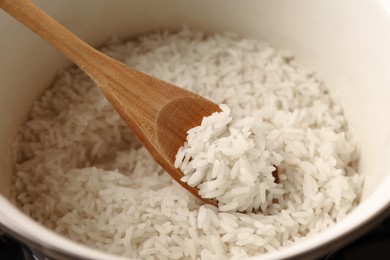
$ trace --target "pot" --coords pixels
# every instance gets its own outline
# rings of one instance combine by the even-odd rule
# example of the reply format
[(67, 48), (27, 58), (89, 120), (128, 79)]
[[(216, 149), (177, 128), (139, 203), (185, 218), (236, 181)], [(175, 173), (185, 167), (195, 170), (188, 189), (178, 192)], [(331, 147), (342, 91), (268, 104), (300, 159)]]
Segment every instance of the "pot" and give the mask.
[[(176, 30), (185, 25), (208, 32), (233, 31), (244, 37), (265, 41), (277, 48), (291, 49), (301, 63), (316, 70), (324, 80), (333, 96), (340, 101), (351, 129), (358, 142), (360, 152), (359, 171), (366, 176), (360, 205), (343, 220), (319, 234), (273, 253), (252, 257), (255, 259), (311, 258), (335, 249), (362, 234), (388, 215), (390, 207), (390, 118), (387, 114), (390, 110), (390, 77), (388, 71), (390, 67), (390, 3), (384, 0), (348, 0), (344, 1), (278, 0), (274, 1), (258, 0), (235, 1), (231, 0), (158, 0), (138, 1), (120, 0), (116, 1), (90, 0), (49, 1), (37, 0), (36, 4), (93, 46), (100, 46), (113, 35), (126, 39), (158, 29)], [(122, 259), (71, 241), (42, 226), (25, 215), (10, 202), (12, 142), (28, 113), (31, 104), (56, 77), (57, 72), (69, 66), (70, 62), (61, 54), (5, 13), (0, 11), (0, 110), (2, 114), (0, 118), (0, 228), (45, 256), (58, 259)]]

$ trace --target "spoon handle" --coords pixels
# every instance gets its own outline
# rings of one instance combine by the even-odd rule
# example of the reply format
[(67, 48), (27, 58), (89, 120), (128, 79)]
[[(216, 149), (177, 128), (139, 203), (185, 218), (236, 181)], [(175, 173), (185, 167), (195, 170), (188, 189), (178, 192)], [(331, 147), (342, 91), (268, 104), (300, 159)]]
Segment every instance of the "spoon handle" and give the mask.
[(77, 37), (63, 26), (49, 16), (43, 11), (37, 7), (29, 0), (0, 0), (0, 7), (15, 18), (48, 42), (64, 54), (85, 71), (90, 74), (91, 77), (100, 72), (95, 72), (96, 66), (93, 61), (99, 59), (102, 61), (106, 61), (108, 57), (100, 53)]
[(145, 134), (148, 138), (147, 143), (157, 143), (156, 135), (154, 127), (160, 110), (167, 104), (173, 100), (183, 97), (187, 97), (198, 96), (191, 92), (185, 91), (176, 91), (177, 88), (168, 83), (144, 74), (141, 72), (134, 70), (98, 51), (83, 41), (36, 6), (30, 0), (0, 0), (0, 7), (44, 39), (68, 57), (84, 71), (98, 85), (109, 101), (116, 109), (136, 135), (142, 139)]

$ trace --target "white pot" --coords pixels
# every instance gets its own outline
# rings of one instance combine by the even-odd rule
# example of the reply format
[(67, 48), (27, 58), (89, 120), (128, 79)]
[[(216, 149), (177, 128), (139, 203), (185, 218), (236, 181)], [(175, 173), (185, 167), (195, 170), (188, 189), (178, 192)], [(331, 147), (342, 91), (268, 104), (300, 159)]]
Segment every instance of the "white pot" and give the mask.
[[(93, 45), (98, 46), (105, 42), (112, 34), (126, 39), (155, 29), (179, 29), (184, 23), (191, 28), (212, 32), (233, 31), (250, 38), (266, 41), (275, 47), (291, 49), (301, 63), (316, 70), (325, 81), (334, 97), (340, 100), (351, 129), (358, 141), (361, 154), (359, 171), (366, 176), (361, 204), (347, 218), (324, 232), (276, 252), (256, 257), (253, 259), (279, 259), (291, 257), (313, 257), (340, 246), (364, 232), (384, 217), (390, 206), (390, 115), (390, 1), (378, 0), (294, 0), (239, 0), (118, 0), (114, 1), (94, 0), (41, 1), (34, 2), (82, 38)], [(0, 226), (8, 233), (48, 256), (63, 259), (116, 259), (115, 257), (72, 242), (48, 230), (20, 212), (8, 201), (11, 173), (11, 143), (21, 125), (26, 118), (31, 104), (53, 80), (59, 70), (69, 65), (69, 61), (61, 54), (5, 13), (0, 11), (0, 215)]]

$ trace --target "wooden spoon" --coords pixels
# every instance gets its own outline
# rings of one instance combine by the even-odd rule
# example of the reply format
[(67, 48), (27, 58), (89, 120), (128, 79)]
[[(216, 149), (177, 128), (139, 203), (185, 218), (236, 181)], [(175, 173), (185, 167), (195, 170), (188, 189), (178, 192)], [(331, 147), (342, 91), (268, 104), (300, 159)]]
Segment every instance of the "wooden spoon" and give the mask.
[(185, 142), (188, 130), (200, 124), (203, 117), (220, 110), (218, 105), (198, 95), (133, 69), (103, 54), (84, 42), (37, 7), (27, 0), (0, 0), (0, 7), (33, 31), (68, 57), (84, 71), (99, 87), (109, 101), (129, 127), (155, 159), (175, 180), (194, 195), (206, 203), (216, 205), (216, 201), (201, 198), (197, 189), (180, 180), (183, 174), (180, 170), (174, 167), (174, 162), (177, 151)]

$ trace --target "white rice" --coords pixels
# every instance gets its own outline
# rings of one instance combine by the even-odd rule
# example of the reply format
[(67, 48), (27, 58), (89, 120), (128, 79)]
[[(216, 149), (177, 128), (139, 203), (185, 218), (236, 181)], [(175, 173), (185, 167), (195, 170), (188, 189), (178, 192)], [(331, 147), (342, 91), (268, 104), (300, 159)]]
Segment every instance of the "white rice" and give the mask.
[[(323, 83), (312, 73), (300, 67), (289, 52), (278, 52), (264, 44), (230, 34), (210, 35), (184, 29), (176, 33), (161, 32), (146, 35), (125, 43), (112, 43), (103, 49), (109, 55), (145, 72), (196, 92), (231, 108), (231, 112), (224, 111), (214, 123), (210, 118), (205, 128), (193, 136), (209, 146), (196, 147), (185, 152), (194, 158), (188, 162), (188, 180), (205, 185), (204, 193), (217, 197), (220, 188), (233, 199), (226, 198), (220, 210), (212, 206), (204, 205), (174, 182), (153, 160), (131, 133), (91, 81), (78, 69), (72, 68), (64, 72), (55, 83), (31, 108), (31, 112), (16, 144), (13, 186), (14, 202), (29, 215), (44, 225), (73, 240), (111, 253), (139, 259), (220, 259), (239, 258), (273, 251), (320, 232), (344, 217), (357, 205), (364, 177), (355, 172), (354, 164), (358, 155), (339, 105), (333, 102)], [(260, 205), (261, 211), (253, 213), (222, 212), (243, 208), (242, 196)], [(223, 141), (210, 145), (224, 128), (235, 130)], [(280, 183), (275, 183), (272, 174), (274, 165), (278, 167)], [(198, 168), (207, 168), (206, 173), (194, 173)], [(234, 169), (233, 161), (239, 162), (239, 170)], [(227, 187), (225, 182), (232, 183), (232, 187)]]
[[(284, 195), (283, 185), (278, 183), (273, 174), (276, 169), (283, 161), (283, 156), (276, 151), (270, 151), (266, 133), (273, 129), (262, 128), (263, 122), (261, 117), (230, 118), (230, 109), (225, 105), (221, 105), (222, 112), (216, 113), (204, 118), (201, 125), (189, 130), (186, 143), (180, 148), (176, 157), (175, 167), (180, 168), (184, 174), (182, 181), (187, 182), (190, 186), (197, 187), (201, 197), (218, 200), (218, 207), (220, 211), (245, 211), (250, 212), (260, 210), (264, 211), (269, 206), (274, 203), (274, 199)], [(314, 185), (306, 185), (314, 190)]]

